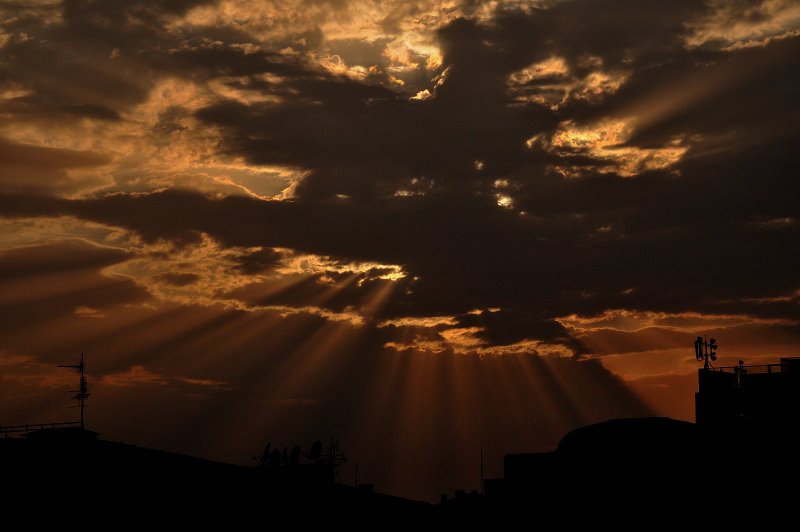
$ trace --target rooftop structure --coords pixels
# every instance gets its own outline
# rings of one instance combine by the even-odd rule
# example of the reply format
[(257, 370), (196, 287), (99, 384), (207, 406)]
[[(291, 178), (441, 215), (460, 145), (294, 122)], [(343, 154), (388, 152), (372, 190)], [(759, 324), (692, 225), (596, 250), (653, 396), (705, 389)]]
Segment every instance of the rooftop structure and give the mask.
[(781, 358), (780, 363), (757, 365), (746, 365), (741, 360), (737, 366), (714, 368), (702, 368), (698, 370), (699, 390), (695, 395), (696, 419), (698, 426), (711, 429), (730, 427), (749, 427), (781, 431), (796, 424), (800, 417), (800, 358)]

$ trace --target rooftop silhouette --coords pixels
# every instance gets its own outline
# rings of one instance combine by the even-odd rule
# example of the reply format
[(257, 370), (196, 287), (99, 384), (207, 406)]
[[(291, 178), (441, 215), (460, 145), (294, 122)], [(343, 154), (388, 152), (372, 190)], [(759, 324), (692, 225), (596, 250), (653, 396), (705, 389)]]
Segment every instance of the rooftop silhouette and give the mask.
[(21, 437), (0, 437), (0, 471), (19, 488), (7, 500), (31, 504), (66, 506), (90, 500), (112, 512), (126, 513), (133, 503), (141, 516), (177, 515), (188, 522), (247, 520), (266, 509), (310, 522), (371, 518), (426, 519), (465, 519), (523, 514), (535, 508), (541, 522), (583, 522), (588, 514), (562, 513), (565, 501), (591, 512), (620, 512), (629, 516), (631, 507), (675, 516), (688, 515), (685, 497), (692, 489), (724, 501), (747, 500), (749, 505), (775, 505), (791, 494), (784, 486), (800, 472), (795, 431), (800, 403), (800, 359), (784, 358), (779, 364), (714, 368), (710, 363), (699, 370), (699, 390), (696, 395), (698, 424), (661, 417), (615, 419), (579, 428), (566, 434), (553, 452), (505, 455), (503, 478), (484, 479), (482, 492), (458, 492), (434, 505), (376, 493), (371, 485), (346, 486), (336, 482), (336, 466), (344, 459), (333, 439), (325, 450), (319, 440), (307, 449), (266, 446), (251, 467), (224, 463), (99, 439), (98, 434), (72, 422), (33, 427)]
[(699, 390), (696, 395), (697, 424), (663, 417), (614, 419), (576, 429), (566, 434), (553, 452), (510, 454), (505, 456), (503, 477), (483, 480), (485, 496), (460, 493), (450, 500), (443, 496), (442, 507), (451, 515), (524, 513), (531, 508), (539, 508), (543, 519), (584, 520), (585, 514), (558, 514), (566, 499), (582, 509), (631, 515), (631, 507), (660, 513), (664, 517), (688, 516), (695, 511), (687, 499), (694, 491), (718, 501), (746, 500), (750, 508), (770, 508), (772, 513), (779, 515), (788, 509), (778, 507), (795, 493), (786, 486), (800, 474), (798, 423), (800, 416), (800, 358), (782, 358), (778, 364), (747, 366), (741, 360), (738, 366), (714, 368), (716, 341), (705, 342), (699, 337), (698, 358), (705, 366), (698, 371)]

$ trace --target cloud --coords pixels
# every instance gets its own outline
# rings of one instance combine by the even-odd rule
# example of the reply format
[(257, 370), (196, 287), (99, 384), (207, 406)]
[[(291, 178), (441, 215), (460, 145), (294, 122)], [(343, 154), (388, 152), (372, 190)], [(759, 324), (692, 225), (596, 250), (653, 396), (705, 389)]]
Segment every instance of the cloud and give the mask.
[(101, 383), (113, 386), (128, 386), (144, 384), (151, 384), (164, 385), (168, 382), (163, 377), (141, 366), (133, 366), (125, 371), (104, 375), (100, 380)]
[(117, 387), (127, 387), (147, 385), (169, 386), (171, 388), (177, 387), (185, 391), (190, 390), (195, 392), (199, 389), (222, 389), (226, 388), (228, 383), (219, 380), (185, 377), (169, 377), (158, 373), (140, 365), (135, 365), (123, 371), (102, 375), (99, 380), (99, 384)]
[[(99, 175), (79, 171), (106, 166), (112, 161), (110, 156), (96, 152), (53, 148), (9, 141), (0, 137), (0, 188), (7, 192), (13, 191), (29, 193), (70, 193), (94, 187), (99, 188), (106, 184), (108, 180)], [(70, 170), (78, 170), (75, 175), (70, 174)]]
[(689, 22), (690, 31), (686, 38), (686, 44), (690, 46), (721, 47), (728, 50), (733, 50), (745, 47), (762, 46), (769, 44), (770, 40), (797, 36), (800, 29), (800, 10), (797, 5), (789, 0), (762, 0), (738, 2), (726, 2), (716, 0), (709, 2), (709, 11), (707, 15)]
[(55, 273), (66, 273), (96, 270), (121, 262), (130, 256), (124, 249), (96, 245), (86, 240), (72, 239), (58, 242), (1, 249), (0, 254), (3, 260), (0, 264), (0, 273), (4, 279), (9, 281)]

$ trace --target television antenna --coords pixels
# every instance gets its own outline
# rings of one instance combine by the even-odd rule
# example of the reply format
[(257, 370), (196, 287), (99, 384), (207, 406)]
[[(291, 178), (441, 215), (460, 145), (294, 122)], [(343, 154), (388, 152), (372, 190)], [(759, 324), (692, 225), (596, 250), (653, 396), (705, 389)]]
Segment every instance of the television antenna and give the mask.
[(696, 336), (695, 349), (696, 359), (699, 361), (704, 361), (704, 369), (708, 369), (712, 367), (709, 361), (717, 361), (717, 356), (716, 351), (718, 347), (714, 338), (707, 341), (705, 340), (705, 336)]
[(70, 365), (59, 365), (56, 367), (76, 369), (79, 373), (80, 377), (78, 390), (69, 391), (75, 394), (72, 399), (79, 401), (80, 413), (80, 425), (81, 429), (85, 429), (84, 415), (85, 403), (86, 399), (91, 395), (88, 392), (88, 381), (85, 375), (85, 368), (84, 355), (82, 351), (79, 363)]

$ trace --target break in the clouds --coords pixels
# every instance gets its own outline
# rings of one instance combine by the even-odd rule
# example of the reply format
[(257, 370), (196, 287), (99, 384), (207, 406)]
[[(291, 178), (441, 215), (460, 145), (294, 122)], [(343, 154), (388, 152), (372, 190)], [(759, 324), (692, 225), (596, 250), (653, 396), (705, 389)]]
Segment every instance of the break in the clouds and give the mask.
[[(712, 332), (736, 351), (797, 353), (800, 279), (798, 159), (800, 10), (793, 0), (638, 2), (310, 1), (70, 1), (0, 2), (0, 268), (3, 286), (0, 361), (13, 382), (32, 382), (13, 375), (41, 375), (67, 336), (70, 348), (120, 349), (95, 365), (111, 398), (141, 386), (174, 397), (237, 395), (232, 404), (268, 385), (274, 406), (314, 409), (336, 394), (319, 379), (323, 367), (340, 379), (377, 384), (403, 374), (424, 382), (447, 366), (466, 380), (443, 381), (455, 409), (487, 397), (504, 408), (524, 384), (507, 380), (517, 361), (537, 356), (563, 362), (525, 362), (524, 378), (538, 382), (537, 420), (549, 409), (573, 424), (607, 414), (644, 411), (610, 372), (620, 375), (658, 412), (671, 400), (651, 390), (693, 370), (683, 351), (697, 333)], [(345, 400), (390, 409), (410, 418), (428, 408), (432, 396), (398, 402), (367, 383)], [(399, 472), (380, 471), (383, 478), (413, 492)], [(587, 406), (603, 389), (602, 413)], [(594, 392), (576, 393), (578, 380)], [(289, 427), (303, 425), (286, 412)], [(285, 376), (279, 385), (266, 374)]]

